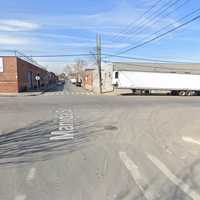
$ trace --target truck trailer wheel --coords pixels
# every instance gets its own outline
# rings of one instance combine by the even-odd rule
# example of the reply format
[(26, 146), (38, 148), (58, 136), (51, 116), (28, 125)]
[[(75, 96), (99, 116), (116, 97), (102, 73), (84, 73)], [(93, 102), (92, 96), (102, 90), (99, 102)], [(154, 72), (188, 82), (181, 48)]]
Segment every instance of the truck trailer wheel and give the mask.
[(132, 89), (132, 92), (135, 96), (136, 92), (136, 89)]
[(186, 91), (179, 91), (179, 96), (186, 96)]
[(146, 95), (150, 95), (150, 91), (149, 90), (145, 90), (144, 93)]
[(179, 95), (178, 91), (173, 90), (172, 92), (171, 90), (171, 95), (174, 96), (175, 96)]
[(200, 96), (200, 91), (196, 91), (195, 94), (196, 96)]
[(186, 94), (186, 96), (193, 96), (194, 94), (194, 92), (192, 91), (187, 91)]

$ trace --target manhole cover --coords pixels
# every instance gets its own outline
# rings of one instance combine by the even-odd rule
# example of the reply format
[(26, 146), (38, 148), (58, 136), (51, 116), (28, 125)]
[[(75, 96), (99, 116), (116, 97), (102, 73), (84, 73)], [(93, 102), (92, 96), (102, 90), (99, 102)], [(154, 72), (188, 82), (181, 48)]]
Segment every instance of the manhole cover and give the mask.
[(105, 126), (104, 129), (106, 130), (115, 131), (113, 130), (117, 130), (119, 129), (115, 126), (109, 125), (107, 126)]

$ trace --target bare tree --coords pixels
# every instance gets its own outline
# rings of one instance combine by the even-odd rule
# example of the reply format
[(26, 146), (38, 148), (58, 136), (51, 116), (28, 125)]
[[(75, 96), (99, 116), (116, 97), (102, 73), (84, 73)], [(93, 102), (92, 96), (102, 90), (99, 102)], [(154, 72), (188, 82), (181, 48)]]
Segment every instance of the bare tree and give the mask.
[(76, 79), (79, 81), (83, 81), (84, 71), (85, 67), (87, 66), (87, 62), (84, 60), (80, 59), (76, 59), (74, 65), (74, 72), (76, 75)]
[(69, 64), (65, 66), (67, 67), (64, 68), (64, 72), (67, 76), (73, 73), (73, 66)]
[(77, 73), (82, 73), (83, 72), (85, 67), (87, 66), (87, 62), (84, 60), (80, 59), (76, 59), (74, 65), (74, 72)]
[(87, 62), (85, 60), (81, 59), (76, 59), (73, 64), (70, 64), (66, 65), (65, 70), (64, 68), (64, 72), (67, 74), (76, 73), (81, 73), (83, 72), (85, 67), (87, 66)]

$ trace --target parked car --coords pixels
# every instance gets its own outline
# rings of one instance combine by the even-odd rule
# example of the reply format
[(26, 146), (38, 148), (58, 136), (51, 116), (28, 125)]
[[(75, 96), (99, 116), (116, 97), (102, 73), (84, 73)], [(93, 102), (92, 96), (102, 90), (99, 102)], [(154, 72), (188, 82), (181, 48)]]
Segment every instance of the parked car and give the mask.
[(70, 79), (70, 81), (72, 84), (76, 84), (76, 79)]
[(76, 84), (77, 87), (81, 87), (82, 85), (82, 81), (77, 81)]

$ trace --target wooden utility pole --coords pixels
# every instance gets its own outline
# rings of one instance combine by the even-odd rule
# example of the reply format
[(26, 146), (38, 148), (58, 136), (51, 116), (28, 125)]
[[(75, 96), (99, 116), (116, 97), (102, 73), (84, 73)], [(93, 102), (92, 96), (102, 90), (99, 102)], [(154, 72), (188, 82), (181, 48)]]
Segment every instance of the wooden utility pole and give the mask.
[(97, 33), (96, 40), (96, 46), (97, 50), (96, 48), (97, 54), (96, 52), (97, 56), (96, 54), (97, 62), (98, 69), (99, 79), (99, 91), (101, 95), (102, 93), (102, 81), (101, 66), (101, 36), (98, 34)]

